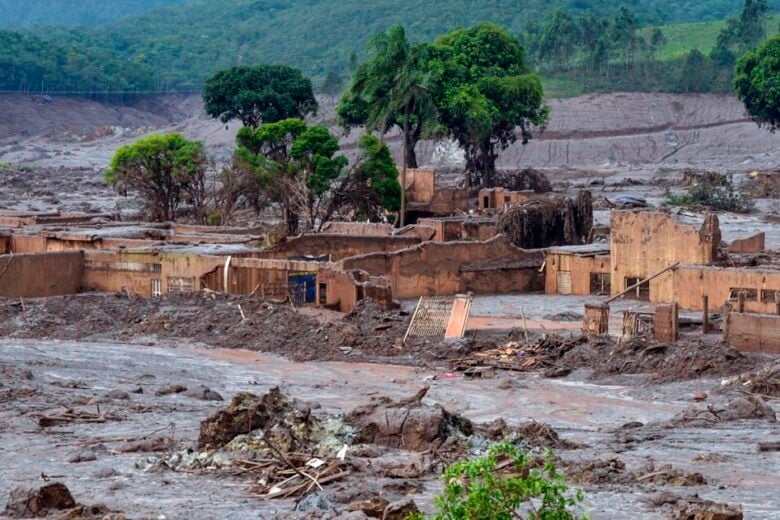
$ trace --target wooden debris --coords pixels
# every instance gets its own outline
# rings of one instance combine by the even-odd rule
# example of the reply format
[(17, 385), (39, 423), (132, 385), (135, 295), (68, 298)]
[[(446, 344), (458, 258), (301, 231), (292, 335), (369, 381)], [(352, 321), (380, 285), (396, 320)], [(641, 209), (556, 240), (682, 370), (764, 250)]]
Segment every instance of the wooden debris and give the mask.
[(758, 442), (758, 452), (773, 452), (780, 451), (780, 442)]
[(117, 414), (107, 413), (100, 414), (85, 412), (75, 412), (71, 410), (67, 410), (66, 412), (54, 414), (43, 415), (38, 418), (38, 425), (44, 428), (61, 424), (76, 423), (103, 423), (112, 420), (122, 420), (123, 418)]
[(553, 336), (544, 339), (538, 343), (511, 342), (499, 348), (478, 352), (466, 358), (457, 359), (450, 361), (450, 369), (454, 371), (465, 371), (478, 367), (489, 367), (497, 369), (526, 372), (531, 371), (543, 371), (552, 368), (558, 368), (556, 361), (567, 351), (579, 342), (579, 338), (569, 342), (565, 342)]

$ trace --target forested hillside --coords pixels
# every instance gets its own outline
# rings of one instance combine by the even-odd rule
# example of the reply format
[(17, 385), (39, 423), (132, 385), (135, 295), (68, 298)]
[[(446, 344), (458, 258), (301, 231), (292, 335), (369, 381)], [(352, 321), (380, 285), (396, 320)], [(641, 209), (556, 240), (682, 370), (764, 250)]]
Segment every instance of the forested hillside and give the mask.
[[(135, 7), (141, 9), (157, 3), (184, 2), (88, 29), (32, 28), (35, 38), (26, 37), (12, 49), (0, 49), (0, 89), (12, 90), (22, 85), (48, 85), (51, 90), (113, 89), (117, 85), (155, 90), (200, 88), (206, 78), (218, 70), (238, 64), (281, 63), (295, 66), (331, 91), (340, 89), (363, 54), (369, 37), (395, 24), (402, 24), (413, 41), (429, 41), (453, 28), (488, 20), (506, 27), (522, 39), (534, 65), (550, 85), (559, 85), (562, 93), (620, 88), (632, 90), (691, 90), (678, 81), (694, 45), (691, 34), (701, 34), (709, 48), (700, 49), (707, 55), (724, 27), (723, 16), (738, 15), (745, 0), (526, 0), (520, 4), (512, 0), (339, 0), (139, 0)], [(52, 19), (65, 24), (92, 4), (91, 16), (118, 12), (135, 2), (128, 0), (98, 4), (88, 0), (71, 9), (58, 8)], [(66, 0), (23, 2), (18, 0), (0, 0), (21, 14), (28, 5), (31, 16), (45, 4), (60, 4)], [(653, 27), (666, 21), (721, 19), (677, 30), (674, 25), (663, 25), (658, 32)], [(725, 67), (744, 46), (736, 36), (722, 47), (732, 53), (720, 64)], [(729, 82), (712, 71), (710, 89), (716, 90)], [(39, 56), (37, 48), (49, 41), (52, 48)], [(780, 7), (780, 0), (766, 0), (768, 8)], [(766, 23), (771, 34), (777, 29)], [(85, 71), (79, 71), (79, 63), (84, 63)], [(73, 86), (84, 81), (82, 89)]]
[(158, 7), (186, 2), (188, 0), (0, 0), (0, 27), (24, 27), (35, 25), (90, 26), (145, 12)]

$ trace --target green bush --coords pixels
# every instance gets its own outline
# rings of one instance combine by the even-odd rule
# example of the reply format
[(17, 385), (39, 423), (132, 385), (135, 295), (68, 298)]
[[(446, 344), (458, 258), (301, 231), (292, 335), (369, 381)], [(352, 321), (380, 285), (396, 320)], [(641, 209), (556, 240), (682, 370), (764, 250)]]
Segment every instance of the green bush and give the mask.
[(687, 192), (678, 194), (667, 193), (667, 198), (663, 203), (670, 206), (691, 207), (702, 207), (717, 210), (738, 213), (747, 213), (755, 209), (755, 201), (748, 195), (735, 190), (730, 180), (726, 185), (717, 185), (710, 182), (704, 182), (689, 188)]
[[(563, 475), (556, 470), (550, 451), (546, 455), (546, 461), (538, 468), (538, 458), (530, 456), (509, 442), (505, 441), (491, 446), (485, 457), (457, 462), (446, 469), (443, 475), (445, 485), (443, 494), (435, 498), (438, 511), (430, 520), (508, 520), (512, 519), (545, 520), (572, 520), (586, 517), (581, 511), (581, 504), (584, 498), (581, 491), (572, 492), (565, 483)], [(424, 515), (412, 515), (411, 520), (424, 520)]]

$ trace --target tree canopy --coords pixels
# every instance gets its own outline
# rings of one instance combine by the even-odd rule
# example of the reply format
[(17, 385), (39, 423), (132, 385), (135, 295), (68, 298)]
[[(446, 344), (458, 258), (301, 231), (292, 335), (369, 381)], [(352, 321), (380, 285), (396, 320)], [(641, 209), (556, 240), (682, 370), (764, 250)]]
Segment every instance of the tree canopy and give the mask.
[[(347, 158), (340, 154), (338, 140), (322, 125), (308, 125), (300, 119), (286, 119), (278, 122), (264, 124), (256, 129), (245, 127), (240, 130), (237, 136), (236, 160), (240, 168), (257, 176), (255, 186), (266, 203), (277, 203), (281, 208), (290, 234), (298, 233), (301, 222), (306, 230), (318, 229), (336, 214), (352, 213), (351, 217), (380, 218), (382, 211), (397, 211), (400, 204), (400, 186), (389, 149), (374, 136), (364, 136), (359, 140), (360, 158), (354, 167), (349, 170)], [(252, 183), (238, 183), (253, 190)]]
[(189, 141), (177, 133), (161, 135), (151, 135), (119, 148), (111, 160), (106, 176), (107, 181), (121, 191), (137, 191), (144, 197), (150, 218), (156, 221), (176, 220), (176, 212), (182, 202), (190, 203), (197, 214), (203, 208), (205, 193), (204, 177), (207, 162), (202, 142)]
[(776, 35), (768, 40), (757, 49), (746, 54), (737, 62), (735, 83), (736, 91), (753, 120), (760, 125), (764, 125), (774, 132), (780, 125), (780, 35)]
[(259, 65), (254, 67), (240, 66), (221, 71), (206, 81), (203, 92), (206, 113), (225, 122), (238, 118), (246, 126), (255, 128), (264, 123), (272, 123), (291, 118), (302, 118), (317, 111), (317, 103), (314, 97), (311, 81), (297, 69), (284, 65)]
[(493, 24), (484, 23), (467, 29), (456, 30), (439, 38), (430, 46), (428, 65), (432, 75), (433, 94), (440, 121), (446, 132), (457, 141), (465, 151), (468, 171), (473, 174), (474, 180), (491, 186), (498, 152), (517, 140), (518, 130), (523, 143), (532, 138), (532, 129), (546, 124), (550, 110), (543, 103), (543, 91), (540, 79), (528, 69), (524, 50), (517, 39), (505, 29)]

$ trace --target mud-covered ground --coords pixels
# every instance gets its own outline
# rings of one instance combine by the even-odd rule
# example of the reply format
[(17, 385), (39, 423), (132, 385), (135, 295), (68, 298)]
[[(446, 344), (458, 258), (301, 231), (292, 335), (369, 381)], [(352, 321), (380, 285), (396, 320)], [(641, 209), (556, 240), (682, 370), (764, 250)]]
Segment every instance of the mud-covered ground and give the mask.
[[(261, 395), (277, 385), (287, 396), (310, 403), (316, 417), (341, 417), (375, 397), (402, 400), (429, 385), (423, 406), (438, 405), (479, 425), (502, 418), (510, 428), (535, 421), (549, 425), (562, 439), (554, 444), (557, 461), (572, 485), (586, 490), (586, 509), (593, 518), (624, 518), (625, 510), (640, 518), (667, 518), (680, 508), (674, 497), (694, 496), (743, 506), (748, 518), (774, 518), (780, 506), (775, 490), (780, 483), (779, 453), (757, 453), (757, 443), (780, 439), (771, 399), (758, 402), (753, 394), (780, 394), (774, 387), (744, 385), (757, 377), (749, 375), (723, 386), (721, 381), (773, 365), (772, 356), (742, 354), (719, 342), (716, 335), (663, 345), (639, 341), (618, 345), (611, 342), (549, 342), (549, 356), (570, 375), (552, 380), (532, 372), (499, 372), (492, 378), (471, 380), (449, 370), (447, 360), (518, 340), (518, 331), (485, 336), (482, 340), (399, 346), (409, 318), (405, 311), (383, 311), (369, 304), (351, 315), (294, 310), (287, 305), (273, 305), (244, 297), (185, 295), (146, 300), (119, 295), (84, 294), (76, 296), (0, 302), (0, 455), (5, 471), (0, 490), (0, 511), (12, 487), (41, 485), (43, 480), (64, 482), (79, 501), (104, 504), (131, 517), (204, 518), (343, 517), (354, 504), (380, 495), (391, 502), (410, 496), (423, 511), (432, 511), (432, 497), (442, 489), (438, 474), (448, 461), (433, 444), (410, 450), (382, 448), (351, 438), (353, 459), (345, 459), (355, 473), (325, 487), (317, 500), (261, 500), (250, 474), (160, 465), (159, 461), (197, 448), (200, 423), (240, 391)], [(105, 422), (44, 422), (62, 413), (106, 417)], [(486, 439), (468, 440), (470, 453), (477, 453)]]
[[(667, 518), (676, 509), (670, 496), (691, 496), (742, 505), (747, 518), (775, 518), (780, 506), (776, 489), (780, 482), (778, 453), (757, 453), (756, 443), (780, 437), (780, 427), (767, 416), (740, 420), (721, 412), (722, 420), (697, 423), (685, 418), (694, 392), (710, 392), (705, 406), (728, 408), (725, 403), (743, 396), (736, 387), (721, 390), (719, 380), (703, 379), (646, 386), (642, 379), (627, 378), (621, 384), (601, 385), (585, 382), (587, 371), (576, 372), (564, 379), (548, 380), (533, 374), (503, 373), (492, 379), (436, 378), (438, 372), (416, 367), (336, 362), (291, 362), (279, 357), (240, 350), (204, 349), (184, 340), (164, 347), (108, 342), (0, 339), (0, 458), (3, 462), (3, 477), (0, 481), (0, 511), (5, 507), (11, 488), (41, 485), (46, 480), (64, 482), (78, 501), (104, 504), (133, 518), (326, 518), (345, 517), (349, 504), (380, 495), (391, 501), (410, 496), (423, 511), (432, 511), (432, 497), (441, 490), (437, 465), (420, 472), (421, 452), (383, 450), (372, 459), (389, 476), (353, 477), (325, 486), (318, 500), (308, 499), (297, 506), (293, 500), (261, 500), (250, 488), (253, 479), (219, 472), (162, 469), (154, 464), (169, 453), (196, 448), (200, 423), (240, 391), (261, 395), (276, 385), (288, 396), (315, 404), (314, 416), (341, 416), (379, 396), (396, 400), (410, 397), (424, 385), (431, 386), (422, 403), (426, 406), (437, 404), (480, 425), (501, 417), (512, 427), (534, 420), (551, 425), (563, 441), (576, 442), (576, 449), (556, 448), (556, 456), (573, 484), (585, 489), (585, 508), (593, 518), (649, 518)], [(45, 424), (39, 418), (67, 411), (106, 414), (106, 422)], [(357, 468), (371, 450), (357, 447), (346, 456)], [(157, 451), (144, 452), (154, 439), (164, 439)], [(188, 388), (180, 393), (165, 393), (173, 384)], [(359, 512), (349, 518), (365, 518)]]

